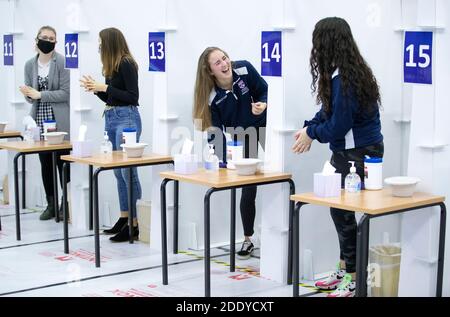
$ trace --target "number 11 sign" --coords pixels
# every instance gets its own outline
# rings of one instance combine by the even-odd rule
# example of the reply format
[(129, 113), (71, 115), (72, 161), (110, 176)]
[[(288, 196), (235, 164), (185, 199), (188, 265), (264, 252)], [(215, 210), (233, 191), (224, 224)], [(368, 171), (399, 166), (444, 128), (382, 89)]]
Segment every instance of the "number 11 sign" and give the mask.
[(13, 35), (4, 35), (3, 39), (4, 45), (4, 65), (7, 66), (12, 66), (14, 63), (14, 52)]
[(405, 35), (404, 68), (404, 81), (407, 83), (432, 84), (432, 56), (433, 32), (406, 32)]
[(273, 31), (271, 32), (262, 32), (261, 62), (262, 68), (261, 66), (263, 76), (269, 76), (282, 77), (282, 35), (281, 31)]

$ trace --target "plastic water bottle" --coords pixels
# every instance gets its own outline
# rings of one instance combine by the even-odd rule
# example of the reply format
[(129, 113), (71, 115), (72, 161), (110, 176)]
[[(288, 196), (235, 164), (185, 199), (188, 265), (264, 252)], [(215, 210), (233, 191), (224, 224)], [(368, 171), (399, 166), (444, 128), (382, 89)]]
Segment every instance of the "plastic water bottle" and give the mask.
[(349, 193), (359, 193), (361, 190), (361, 180), (360, 176), (356, 173), (356, 167), (354, 166), (355, 162), (351, 161), (349, 162), (353, 165), (350, 169), (350, 173), (346, 176), (345, 181), (345, 191)]
[(209, 153), (207, 158), (205, 162), (205, 169), (208, 171), (214, 172), (219, 170), (219, 160), (214, 151), (214, 146), (211, 144), (209, 144)]
[(104, 154), (108, 154), (106, 155), (112, 154), (112, 151), (113, 147), (111, 141), (109, 141), (109, 137), (108, 136), (107, 131), (104, 131), (104, 139), (101, 144), (101, 153)]

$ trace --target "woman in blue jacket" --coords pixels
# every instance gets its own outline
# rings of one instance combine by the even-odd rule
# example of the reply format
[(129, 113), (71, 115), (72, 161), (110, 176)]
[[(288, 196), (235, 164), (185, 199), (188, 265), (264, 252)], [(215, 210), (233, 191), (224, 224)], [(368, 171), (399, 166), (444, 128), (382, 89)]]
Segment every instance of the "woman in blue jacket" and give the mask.
[[(345, 20), (335, 17), (322, 19), (316, 24), (313, 34), (313, 47), (311, 53), (310, 62), (312, 78), (312, 90), (317, 96), (317, 104), (321, 105), (321, 109), (311, 121), (305, 121), (304, 128), (296, 133), (296, 141), (293, 147), (294, 153), (303, 153), (309, 151), (312, 141), (316, 140), (322, 143), (329, 143), (332, 152), (331, 163), (342, 176), (342, 186), (350, 167), (349, 161), (355, 161), (357, 172), (364, 181), (364, 156), (382, 157), (384, 152), (383, 138), (381, 131), (379, 108), (381, 102), (378, 84), (370, 68), (361, 55), (353, 37), (350, 27)], [(316, 287), (323, 289), (336, 289), (329, 297), (345, 297), (354, 296), (355, 288), (356, 256), (356, 241), (357, 227), (354, 213), (330, 207), (332, 217), (338, 234), (340, 249), (340, 262), (336, 270), (326, 279), (316, 283)]]
[[(208, 130), (210, 134), (209, 141), (215, 144), (216, 153), (226, 162), (226, 144), (223, 132), (229, 132), (234, 140), (238, 139), (244, 141), (244, 157), (257, 157), (258, 141), (264, 147), (264, 130), (266, 123), (267, 91), (268, 87), (265, 81), (248, 61), (238, 61), (232, 62), (226, 52), (216, 47), (208, 47), (201, 55), (198, 62), (197, 75), (195, 87), (193, 117), (196, 122), (196, 127), (203, 131)], [(240, 204), (241, 216), (244, 229), (245, 240), (237, 256), (241, 259), (248, 259), (253, 251), (254, 245), (251, 240), (254, 233), (256, 186), (243, 188)]]

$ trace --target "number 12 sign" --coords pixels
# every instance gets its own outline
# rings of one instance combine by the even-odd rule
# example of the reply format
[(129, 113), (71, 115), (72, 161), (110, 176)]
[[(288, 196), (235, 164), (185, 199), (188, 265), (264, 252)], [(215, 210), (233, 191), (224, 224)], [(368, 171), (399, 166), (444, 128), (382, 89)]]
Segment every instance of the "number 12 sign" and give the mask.
[(78, 34), (66, 34), (65, 37), (65, 67), (68, 68), (77, 69), (78, 67)]
[(406, 32), (405, 35), (404, 68), (404, 81), (407, 83), (432, 84), (432, 56), (433, 32)]
[(262, 68), (261, 66), (263, 76), (269, 76), (282, 77), (282, 35), (281, 31), (272, 31), (270, 32), (262, 32), (261, 62)]
[(149, 32), (149, 71), (154, 72), (165, 72), (165, 32)]

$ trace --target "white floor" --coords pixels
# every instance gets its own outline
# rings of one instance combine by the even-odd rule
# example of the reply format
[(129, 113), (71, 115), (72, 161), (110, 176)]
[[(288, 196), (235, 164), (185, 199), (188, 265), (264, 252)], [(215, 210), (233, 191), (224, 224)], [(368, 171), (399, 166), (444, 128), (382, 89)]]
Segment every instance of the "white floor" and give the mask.
[[(101, 268), (94, 268), (94, 240), (92, 231), (75, 231), (70, 228), (70, 254), (63, 254), (62, 224), (54, 221), (39, 221), (39, 211), (22, 210), (21, 221), (22, 241), (16, 241), (14, 210), (7, 206), (0, 206), (2, 229), (0, 235), (0, 296), (16, 296), (39, 297), (43, 296), (60, 297), (72, 296), (77, 297), (157, 297), (165, 296), (190, 297), (200, 297), (204, 295), (204, 282), (202, 252), (194, 251), (181, 252), (177, 255), (169, 254), (169, 285), (163, 287), (161, 277), (161, 253), (151, 249), (148, 244), (138, 242), (134, 244), (124, 243), (116, 244), (110, 243), (107, 236), (101, 236)], [(236, 260), (236, 272), (229, 272), (229, 255), (226, 247), (211, 249), (211, 296), (230, 297), (292, 297), (292, 287), (265, 278), (259, 275), (259, 260), (256, 255), (247, 261)], [(299, 287), (302, 295), (326, 296), (309, 287)]]

